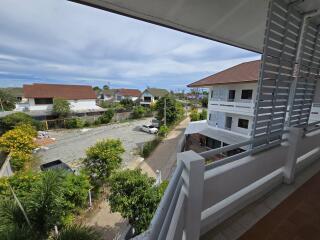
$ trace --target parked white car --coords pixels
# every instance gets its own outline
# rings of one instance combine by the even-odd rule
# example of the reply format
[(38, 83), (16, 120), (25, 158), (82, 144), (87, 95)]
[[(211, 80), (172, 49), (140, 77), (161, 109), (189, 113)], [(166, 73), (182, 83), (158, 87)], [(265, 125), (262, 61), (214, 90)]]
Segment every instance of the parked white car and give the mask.
[(147, 132), (152, 134), (156, 134), (158, 131), (158, 130), (155, 126), (151, 125), (142, 125), (141, 128), (142, 131)]

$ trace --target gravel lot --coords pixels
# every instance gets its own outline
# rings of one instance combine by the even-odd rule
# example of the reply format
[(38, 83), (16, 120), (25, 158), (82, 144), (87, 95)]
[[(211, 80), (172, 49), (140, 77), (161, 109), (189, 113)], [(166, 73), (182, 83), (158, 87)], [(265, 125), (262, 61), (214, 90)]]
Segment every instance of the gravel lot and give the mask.
[(148, 119), (137, 120), (124, 123), (112, 124), (111, 125), (88, 129), (88, 131), (84, 131), (79, 129), (73, 130), (69, 130), (49, 131), (50, 137), (56, 138), (56, 142), (48, 146), (49, 150), (42, 150), (37, 154), (41, 159), (43, 163), (59, 159), (65, 162), (71, 163), (85, 156), (85, 152), (87, 148), (93, 145), (100, 140), (110, 138), (118, 138), (121, 140), (126, 151), (123, 155), (123, 164), (126, 165), (131, 161), (138, 157), (134, 155), (134, 150), (143, 143), (154, 139), (154, 135), (142, 132), (138, 128), (143, 124), (149, 124), (152, 118), (146, 118)]

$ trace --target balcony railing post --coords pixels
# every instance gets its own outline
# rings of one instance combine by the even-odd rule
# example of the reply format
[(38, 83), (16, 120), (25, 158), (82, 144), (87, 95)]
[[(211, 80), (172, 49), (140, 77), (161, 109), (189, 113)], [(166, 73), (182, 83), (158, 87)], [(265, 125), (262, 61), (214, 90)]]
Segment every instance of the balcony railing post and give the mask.
[(184, 181), (184, 189), (186, 192), (187, 197), (185, 213), (185, 239), (190, 240), (199, 239), (200, 235), (201, 218), (203, 195), (204, 179), (205, 163), (205, 159), (198, 154), (192, 151), (188, 151), (180, 154), (185, 166), (183, 173)]
[(294, 178), (296, 166), (298, 155), (298, 149), (302, 138), (305, 131), (301, 128), (290, 127), (288, 137), (288, 142), (289, 144), (287, 158), (284, 167), (284, 182), (288, 184), (291, 184), (294, 180)]

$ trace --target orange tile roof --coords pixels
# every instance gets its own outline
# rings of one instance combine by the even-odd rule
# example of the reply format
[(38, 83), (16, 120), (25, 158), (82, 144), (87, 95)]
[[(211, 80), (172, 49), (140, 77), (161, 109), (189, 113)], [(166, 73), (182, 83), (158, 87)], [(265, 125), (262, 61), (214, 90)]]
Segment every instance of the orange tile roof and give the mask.
[(241, 83), (258, 81), (259, 75), (260, 64), (261, 60), (257, 60), (253, 61), (242, 63), (214, 74), (205, 78), (195, 82), (188, 85), (188, 87), (203, 87), (218, 84), (222, 84)]
[(121, 88), (123, 89), (117, 89), (117, 94), (122, 96), (126, 96), (139, 97), (141, 93), (141, 91), (137, 89), (127, 89)]
[(61, 98), (70, 100), (89, 99), (96, 99), (96, 95), (91, 86), (85, 85), (74, 85), (52, 84), (42, 84), (34, 83), (36, 84), (28, 85), (23, 85), (23, 93), (25, 98)]

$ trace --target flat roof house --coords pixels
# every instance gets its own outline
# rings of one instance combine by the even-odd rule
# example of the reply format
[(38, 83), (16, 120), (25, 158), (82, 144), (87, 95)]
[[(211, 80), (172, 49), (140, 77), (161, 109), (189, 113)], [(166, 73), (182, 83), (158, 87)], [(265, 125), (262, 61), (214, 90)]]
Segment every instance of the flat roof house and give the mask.
[(91, 86), (85, 85), (74, 85), (52, 84), (40, 84), (36, 83), (31, 85), (23, 85), (23, 93), (24, 101), (18, 105), (16, 110), (25, 111), (31, 111), (29, 112), (37, 111), (45, 113), (50, 115), (52, 108), (54, 99), (59, 98), (67, 100), (70, 104), (71, 111), (76, 113), (99, 112), (103, 110), (103, 109), (96, 105), (96, 95)]
[(139, 98), (140, 102), (140, 105), (145, 106), (149, 106), (153, 103), (154, 103), (159, 99), (162, 97), (163, 97), (170, 93), (165, 89), (155, 88), (146, 88), (142, 93)]

